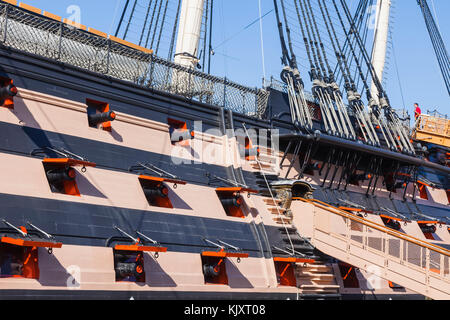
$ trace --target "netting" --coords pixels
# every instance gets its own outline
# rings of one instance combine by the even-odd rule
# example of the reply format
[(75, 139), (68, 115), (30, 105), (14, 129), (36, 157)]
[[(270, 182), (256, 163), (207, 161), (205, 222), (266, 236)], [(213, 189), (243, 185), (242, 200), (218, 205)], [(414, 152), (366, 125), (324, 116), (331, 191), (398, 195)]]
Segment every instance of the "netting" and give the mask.
[(114, 78), (131, 82), (142, 87), (171, 93), (200, 102), (220, 106), (235, 112), (258, 118), (265, 112), (268, 99), (268, 92), (262, 89), (245, 87), (223, 78), (213, 76), (175, 64), (169, 61), (108, 39), (51, 19), (5, 3), (0, 3), (0, 43), (5, 46), (40, 56)]

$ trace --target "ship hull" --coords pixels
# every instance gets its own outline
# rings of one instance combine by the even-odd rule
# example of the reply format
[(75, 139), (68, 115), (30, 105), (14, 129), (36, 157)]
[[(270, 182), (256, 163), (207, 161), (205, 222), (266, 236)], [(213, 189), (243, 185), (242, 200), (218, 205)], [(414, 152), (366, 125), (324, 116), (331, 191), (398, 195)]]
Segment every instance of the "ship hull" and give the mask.
[[(17, 50), (0, 48), (0, 76), (13, 80), (20, 92), (14, 99), (14, 109), (0, 108), (0, 170), (2, 174), (0, 189), (1, 218), (16, 226), (31, 222), (55, 237), (63, 246), (48, 253), (46, 248), (38, 248), (38, 275), (32, 279), (20, 277), (0, 277), (0, 299), (171, 299), (270, 300), (319, 299), (421, 299), (425, 297), (405, 289), (391, 288), (384, 278), (375, 290), (369, 284), (370, 274), (360, 271), (356, 275), (360, 284), (355, 288), (346, 288), (337, 261), (307, 247), (308, 253), (317, 256), (317, 262), (303, 262), (294, 266), (306, 275), (309, 270), (322, 269), (327, 280), (311, 290), (302, 289), (302, 285), (310, 288), (316, 280), (302, 278), (288, 285), (281, 285), (279, 267), (273, 253), (274, 247), (287, 247), (286, 233), (293, 224), (282, 222), (267, 206), (268, 196), (244, 193), (243, 217), (227, 215), (219, 197), (218, 188), (230, 187), (210, 180), (213, 176), (232, 179), (252, 189), (259, 189), (258, 176), (262, 170), (240, 156), (235, 137), (226, 131), (246, 127), (263, 131), (270, 128), (269, 122), (225, 110), (221, 107), (198, 102), (168, 93), (152, 90)], [(114, 263), (115, 253), (114, 244), (129, 241), (118, 229), (131, 233), (138, 231), (157, 241), (167, 252), (143, 254), (145, 281), (117, 281)], [(55, 149), (68, 151), (87, 158), (95, 167), (75, 167), (77, 195), (60, 194), (52, 189), (46, 176), (44, 158), (60, 158)], [(167, 183), (172, 208), (155, 207), (147, 202), (138, 173), (130, 169), (140, 162), (148, 162), (174, 175), (184, 183)], [(389, 192), (380, 184), (373, 194), (378, 200), (367, 200), (369, 205), (401, 206), (405, 214), (417, 209), (441, 218), (448, 214), (448, 201), (445, 193), (429, 189), (433, 201), (404, 202), (403, 194), (395, 194), (389, 200)], [(220, 251), (205, 240), (230, 242), (248, 256), (244, 258), (228, 257), (224, 262), (228, 280), (222, 284), (208, 283), (203, 268), (205, 251)], [(349, 186), (346, 191), (320, 188), (322, 178), (316, 173), (304, 176), (306, 180), (317, 188), (314, 196), (330, 203), (343, 196), (356, 201), (364, 197), (366, 184)], [(88, 99), (107, 103), (118, 115), (110, 131), (89, 127), (87, 113)], [(177, 119), (193, 129), (196, 121), (202, 121), (188, 147), (170, 143), (170, 119)], [(301, 171), (297, 158), (287, 160), (294, 162), (293, 168), (276, 168), (284, 153), (261, 147), (275, 162), (265, 168), (266, 174), (284, 176), (289, 170), (291, 179)], [(440, 236), (434, 243), (444, 244), (450, 241), (448, 233), (438, 230)], [(407, 231), (415, 236), (426, 239), (415, 224)], [(291, 126), (279, 123), (276, 128), (281, 133), (290, 133)], [(0, 229), (3, 234), (11, 234), (11, 229)], [(416, 192), (411, 186), (405, 191), (409, 194)], [(298, 229), (312, 227), (311, 222)], [(213, 150), (226, 150), (218, 155)]]

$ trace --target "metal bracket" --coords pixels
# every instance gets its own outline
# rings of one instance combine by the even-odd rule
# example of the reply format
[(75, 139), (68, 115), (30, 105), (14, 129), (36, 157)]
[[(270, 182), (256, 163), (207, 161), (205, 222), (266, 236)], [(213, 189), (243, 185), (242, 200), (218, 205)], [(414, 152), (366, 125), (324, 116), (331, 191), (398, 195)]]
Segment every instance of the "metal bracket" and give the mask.
[(233, 249), (233, 250), (238, 252), (242, 252), (242, 249), (238, 247), (232, 245), (218, 239), (217, 240), (218, 243), (216, 243), (212, 241), (205, 238), (203, 238), (204, 241), (213, 245), (219, 248), (220, 249), (226, 249), (227, 247)]
[(148, 170), (156, 174), (161, 177), (168, 177), (174, 179), (178, 179), (178, 177), (152, 164), (146, 163), (144, 164), (138, 161), (138, 165), (131, 166), (129, 169), (130, 172), (139, 171), (143, 171)]
[(27, 221), (28, 226), (29, 225), (36, 230), (49, 239), (54, 239), (54, 236), (46, 232), (34, 225)]
[(292, 251), (290, 252), (289, 252), (285, 250), (275, 246), (273, 246), (271, 247), (290, 256), (291, 257), (300, 256), (304, 258), (305, 258), (308, 256), (291, 248), (287, 247), (286, 248)]
[(124, 235), (126, 236), (136, 243), (139, 243), (139, 239), (133, 237), (129, 234), (122, 230), (116, 226), (114, 226), (114, 228)]
[(213, 175), (210, 173), (208, 172), (205, 174), (208, 179), (209, 179), (208, 184), (208, 185), (215, 184), (215, 183), (222, 182), (226, 184), (234, 187), (238, 187), (239, 186), (244, 188), (248, 188), (248, 186), (240, 183), (236, 181), (235, 182), (224, 178), (218, 177), (220, 176)]
[[(48, 150), (51, 151), (65, 158), (70, 158), (74, 159), (75, 158), (81, 161), (85, 162), (89, 162), (86, 158), (71, 152), (62, 148), (61, 149), (57, 149), (52, 147), (45, 147), (41, 148), (35, 149), (30, 152), (30, 155), (35, 156), (41, 154), (46, 154), (48, 153), (44, 150)], [(81, 170), (84, 174), (86, 171), (86, 166), (83, 165), (83, 166)]]
[(13, 229), (18, 232), (23, 236), (21, 237), (30, 237), (29, 234), (23, 231), (15, 226), (4, 219), (2, 219), (2, 222)]

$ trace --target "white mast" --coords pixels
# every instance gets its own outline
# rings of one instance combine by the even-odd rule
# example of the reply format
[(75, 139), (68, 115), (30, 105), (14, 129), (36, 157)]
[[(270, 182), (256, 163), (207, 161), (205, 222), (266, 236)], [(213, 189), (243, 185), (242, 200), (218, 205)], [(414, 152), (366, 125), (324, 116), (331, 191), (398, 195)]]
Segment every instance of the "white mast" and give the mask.
[(190, 68), (195, 68), (198, 63), (198, 49), (200, 37), (204, 6), (204, 0), (183, 0), (182, 3), (177, 40), (176, 50), (174, 62)]
[[(386, 58), (387, 45), (389, 29), (390, 10), (391, 6), (391, 0), (378, 0), (377, 5), (377, 14), (375, 34), (373, 50), (372, 63), (379, 80), (382, 81)], [(373, 98), (378, 102), (378, 91), (373, 81), (371, 91)]]

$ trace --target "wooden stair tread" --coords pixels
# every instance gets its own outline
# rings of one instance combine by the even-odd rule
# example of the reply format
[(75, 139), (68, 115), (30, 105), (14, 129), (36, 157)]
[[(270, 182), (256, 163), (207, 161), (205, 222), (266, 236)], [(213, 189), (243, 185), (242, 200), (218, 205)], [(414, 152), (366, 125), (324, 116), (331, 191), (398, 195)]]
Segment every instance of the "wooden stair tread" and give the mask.
[(322, 273), (327, 273), (333, 270), (331, 269), (333, 268), (321, 268), (307, 267), (303, 267), (301, 268), (305, 270), (305, 271), (309, 271), (317, 273), (324, 272)]
[(292, 222), (292, 218), (283, 217), (277, 216), (278, 217), (274, 217), (273, 220), (276, 222), (281, 223), (285, 222), (283, 223), (288, 223)]
[(268, 208), (269, 209), (277, 207), (279, 207), (279, 204), (277, 203), (266, 203), (266, 205)]
[(299, 288), (312, 289), (336, 289), (340, 288), (340, 286), (336, 284), (304, 284), (299, 286), (301, 287)]
[(314, 287), (305, 287), (303, 288), (299, 286), (298, 288), (302, 290), (302, 292), (334, 292), (339, 291), (340, 287), (341, 286), (339, 286), (332, 288), (322, 287), (324, 288)]
[(271, 208), (267, 208), (269, 212), (277, 214), (279, 213), (282, 214), (284, 213), (284, 209), (280, 208), (272, 207)]
[(276, 151), (274, 149), (270, 149), (262, 147), (258, 147), (260, 148), (260, 156), (262, 155), (267, 156), (271, 156), (275, 157), (276, 155), (275, 156)]
[(335, 280), (330, 278), (326, 279), (317, 279), (312, 277), (310, 278), (299, 278), (297, 277), (299, 284), (304, 285), (330, 285), (332, 286), (337, 284)]
[(270, 170), (263, 168), (263, 170), (262, 170), (258, 167), (253, 167), (253, 169), (257, 171), (254, 172), (261, 173), (263, 172), (266, 176), (276, 174), (276, 170), (275, 169), (271, 170)]
[(253, 168), (261, 171), (261, 169), (265, 172), (266, 175), (273, 175), (276, 170), (275, 166), (271, 164), (261, 163), (261, 167), (260, 167), (258, 163), (252, 163), (251, 166)]
[(314, 277), (323, 278), (335, 278), (335, 276), (334, 274), (324, 273), (304, 272), (299, 272), (298, 275), (298, 277), (307, 277), (316, 278)]
[(332, 266), (324, 264), (320, 264), (308, 263), (306, 267), (310, 268), (308, 267), (320, 268), (325, 269), (332, 268)]
[(260, 154), (258, 158), (259, 161), (262, 162), (270, 163), (275, 164), (277, 160), (278, 159), (274, 156), (266, 154)]
[(253, 161), (249, 163), (253, 166), (257, 166), (261, 165), (263, 167), (271, 167), (275, 164), (273, 164), (269, 162), (259, 161), (259, 164), (258, 161)]
[(314, 295), (318, 294), (327, 295), (325, 294), (335, 295), (339, 293), (339, 290), (337, 289), (323, 289), (309, 290), (299, 289), (301, 290), (301, 294), (305, 294)]
[(264, 198), (263, 200), (266, 204), (271, 205), (277, 204), (283, 201), (279, 199)]

